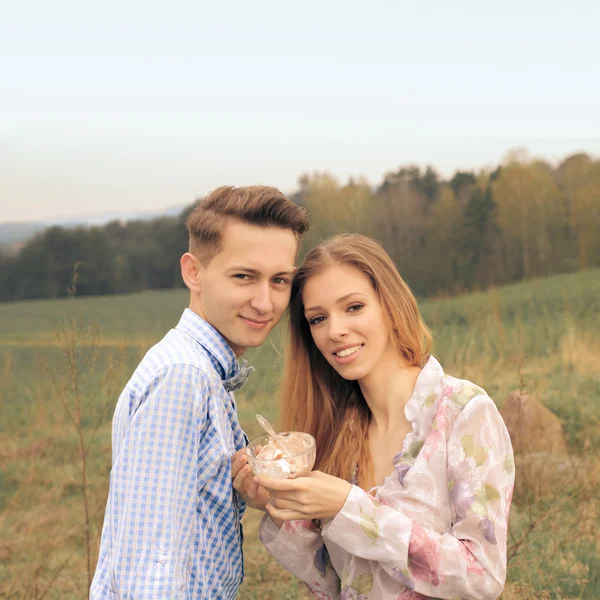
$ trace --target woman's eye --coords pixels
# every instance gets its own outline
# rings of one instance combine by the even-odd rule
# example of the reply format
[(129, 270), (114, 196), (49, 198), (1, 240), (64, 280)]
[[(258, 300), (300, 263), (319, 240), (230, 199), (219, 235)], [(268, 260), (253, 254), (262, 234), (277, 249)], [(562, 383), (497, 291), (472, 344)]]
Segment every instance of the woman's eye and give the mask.
[(348, 311), (355, 312), (361, 309), (364, 306), (361, 304), (354, 304), (348, 307)]
[(320, 317), (315, 317), (311, 319), (308, 320), (310, 326), (316, 325), (324, 320), (324, 317), (318, 316)]

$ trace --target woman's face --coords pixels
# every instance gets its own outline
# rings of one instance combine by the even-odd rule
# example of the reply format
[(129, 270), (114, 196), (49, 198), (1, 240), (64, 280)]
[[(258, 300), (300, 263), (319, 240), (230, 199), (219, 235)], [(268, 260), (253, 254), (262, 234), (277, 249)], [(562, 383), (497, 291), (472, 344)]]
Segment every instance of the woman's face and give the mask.
[(346, 265), (333, 265), (322, 272), (310, 277), (305, 284), (302, 295), (306, 318), (309, 324), (314, 343), (332, 367), (346, 380), (361, 380), (390, 359), (394, 359), (395, 353), (390, 337), (382, 306), (368, 277), (355, 267)]

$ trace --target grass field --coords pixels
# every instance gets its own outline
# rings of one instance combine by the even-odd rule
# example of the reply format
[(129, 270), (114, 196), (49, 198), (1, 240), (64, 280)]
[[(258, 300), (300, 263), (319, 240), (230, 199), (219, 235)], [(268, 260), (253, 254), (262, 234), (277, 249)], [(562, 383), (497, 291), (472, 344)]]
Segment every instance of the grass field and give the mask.
[[(78, 397), (85, 445), (93, 438), (87, 457), (87, 487), (93, 568), (98, 546), (110, 470), (110, 420), (118, 394), (146, 350), (176, 323), (188, 299), (184, 291), (164, 291), (125, 296), (53, 301), (32, 301), (0, 306), (0, 598), (86, 598), (87, 575), (81, 474), (77, 434), (62, 402), (73, 408)], [(434, 352), (450, 374), (470, 379), (485, 388), (500, 407), (509, 392), (522, 388), (537, 395), (561, 419), (577, 473), (545, 498), (516, 497), (511, 517), (511, 547), (518, 549), (510, 561), (505, 598), (600, 598), (600, 546), (598, 542), (600, 453), (600, 269), (524, 283), (466, 297), (421, 302), (422, 314), (436, 337)], [(241, 421), (250, 437), (257, 436), (256, 411), (275, 421), (278, 415), (277, 384), (282, 363), (281, 348), (282, 329), (277, 329), (263, 347), (249, 352), (246, 357), (258, 370), (237, 395)], [(241, 600), (309, 598), (309, 594), (268, 556), (255, 537), (260, 514), (250, 509), (244, 518), (246, 578), (239, 595)], [(73, 349), (71, 367), (66, 360)]]

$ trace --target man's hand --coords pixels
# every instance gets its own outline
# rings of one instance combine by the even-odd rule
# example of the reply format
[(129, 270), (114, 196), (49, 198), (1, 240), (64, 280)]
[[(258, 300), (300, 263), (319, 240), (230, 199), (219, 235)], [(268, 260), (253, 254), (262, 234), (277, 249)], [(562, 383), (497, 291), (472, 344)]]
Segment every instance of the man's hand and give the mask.
[(268, 492), (265, 488), (258, 485), (254, 480), (252, 472), (248, 463), (248, 458), (245, 447), (235, 453), (231, 458), (232, 464), (232, 470), (233, 488), (237, 491), (248, 506), (256, 509), (266, 511), (265, 507), (270, 497)]
[(265, 507), (272, 518), (286, 521), (290, 520), (334, 518), (342, 508), (352, 488), (350, 483), (342, 479), (317, 471), (313, 471), (307, 476), (294, 479), (279, 479), (260, 476), (254, 478), (255, 482), (270, 492), (271, 498)]

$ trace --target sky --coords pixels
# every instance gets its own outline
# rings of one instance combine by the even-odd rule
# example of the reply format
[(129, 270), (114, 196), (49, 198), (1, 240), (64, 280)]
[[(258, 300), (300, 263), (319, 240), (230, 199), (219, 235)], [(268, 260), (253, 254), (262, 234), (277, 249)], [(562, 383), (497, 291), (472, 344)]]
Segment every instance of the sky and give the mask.
[(270, 184), (292, 193), (302, 173), (326, 170), (341, 181), (362, 176), (376, 186), (387, 172), (406, 164), (431, 165), (447, 178), (457, 170), (494, 167), (514, 148), (528, 148), (532, 155), (555, 162), (579, 150), (600, 158), (600, 3), (589, 0), (506, 0), (501, 3), (432, 1), (427, 2), (307, 0), (300, 2), (142, 2), (106, 0), (98, 3), (21, 1), (4, 5), (0, 22), (0, 222), (31, 221), (113, 211), (150, 211), (189, 203), (220, 185)]

